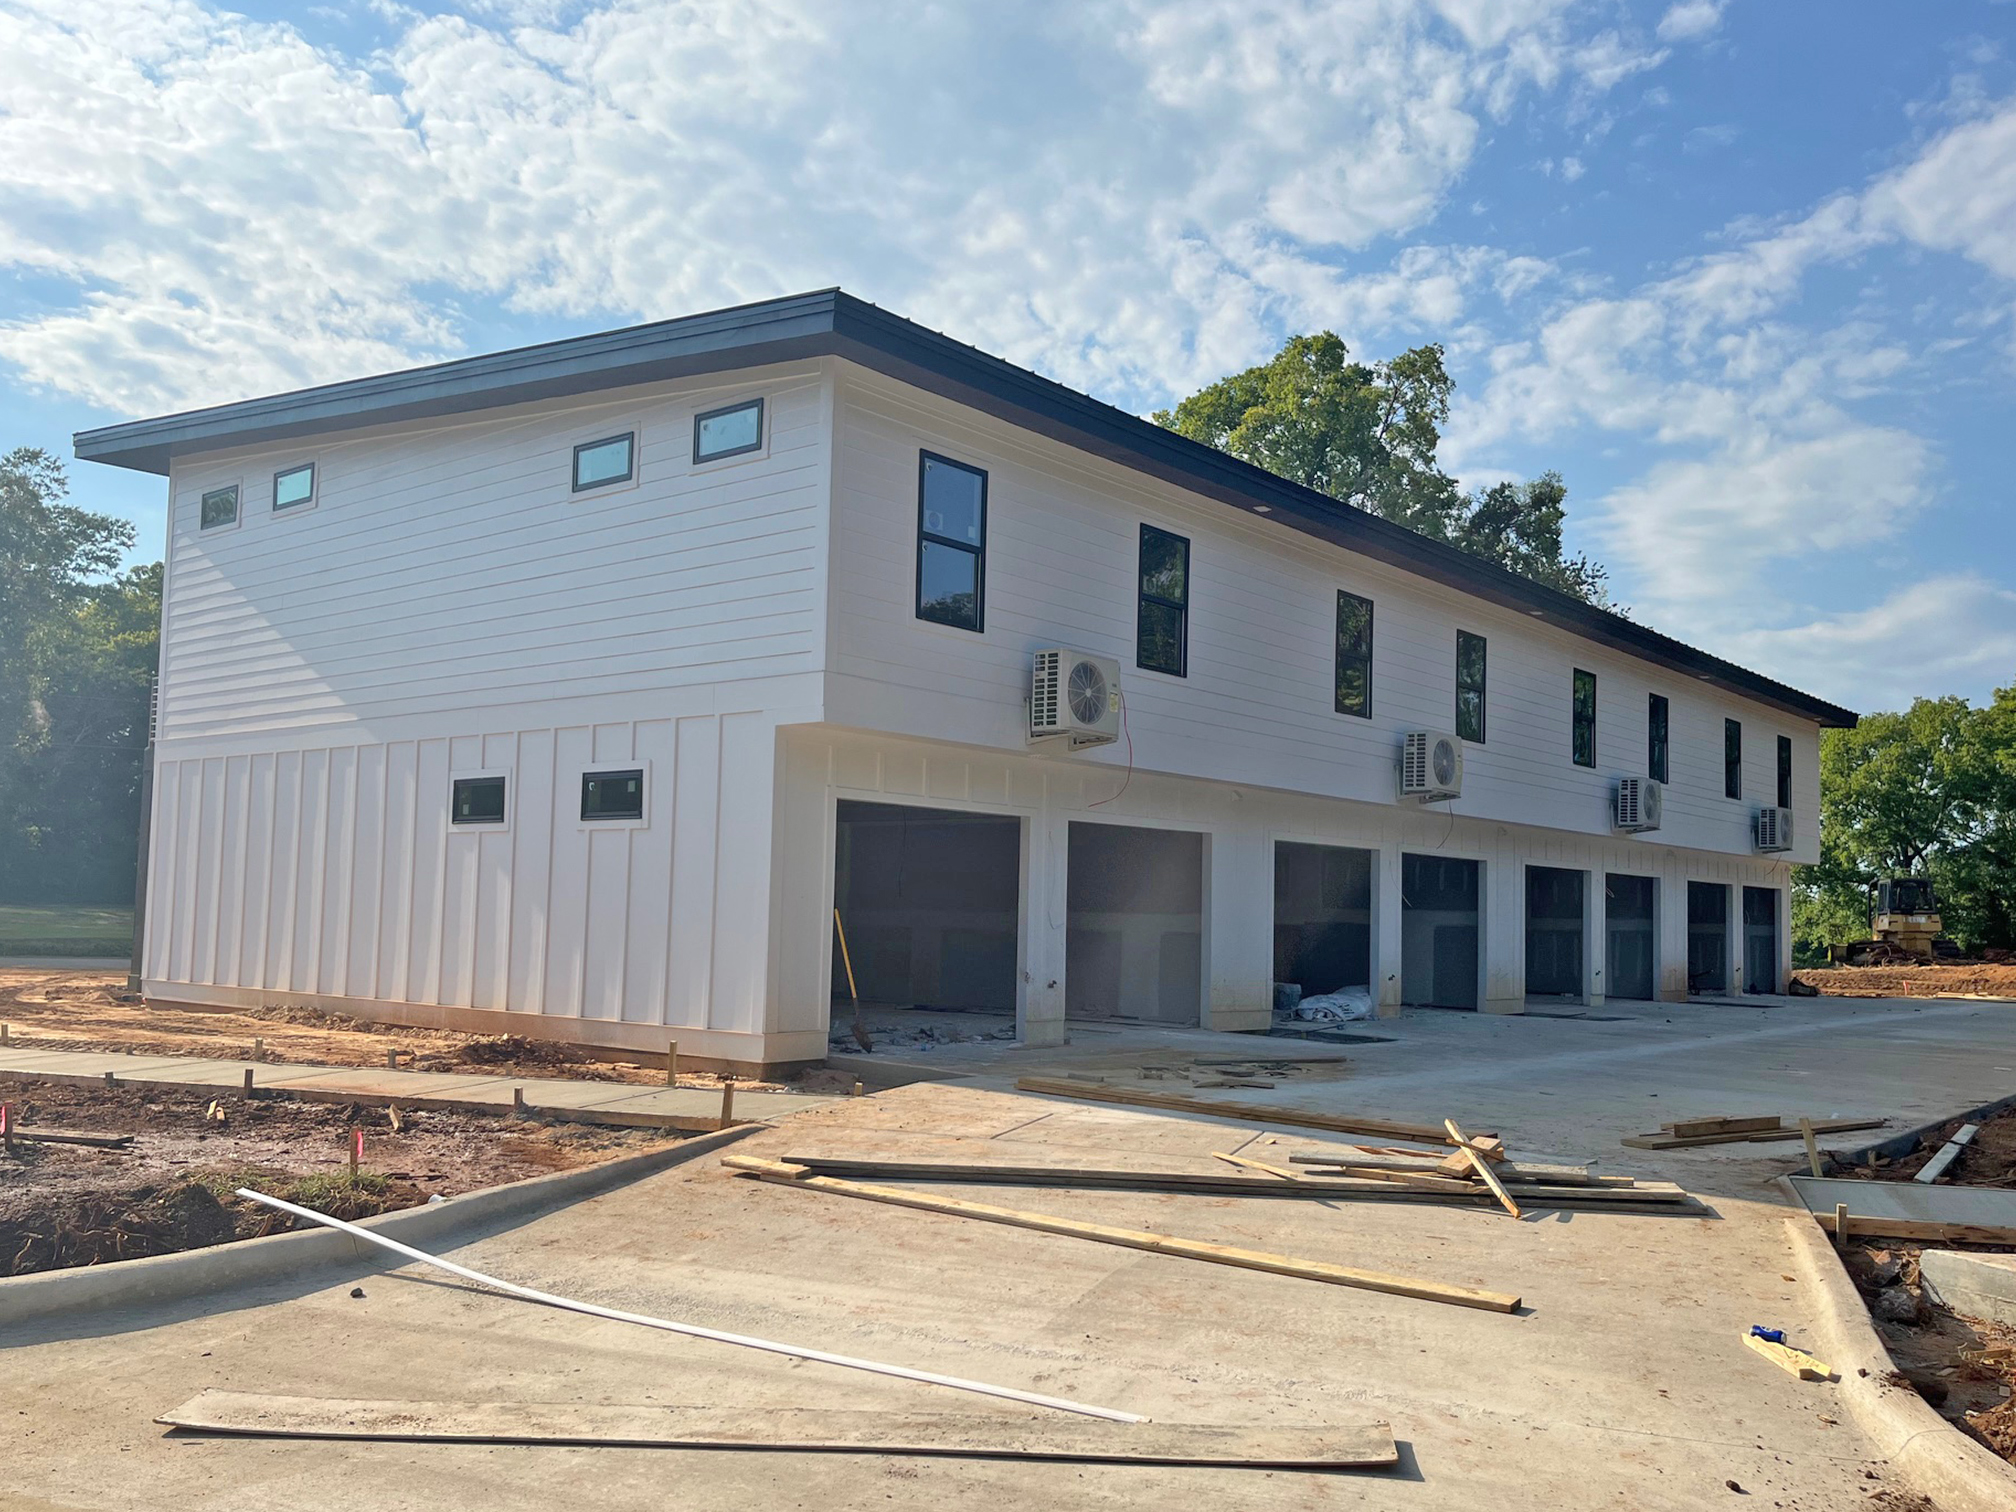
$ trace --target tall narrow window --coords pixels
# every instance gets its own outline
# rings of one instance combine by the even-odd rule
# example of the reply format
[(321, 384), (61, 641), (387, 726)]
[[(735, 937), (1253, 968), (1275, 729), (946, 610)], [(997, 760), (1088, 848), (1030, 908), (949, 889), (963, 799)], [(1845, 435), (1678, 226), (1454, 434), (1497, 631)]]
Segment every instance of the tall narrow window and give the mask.
[(1575, 765), (1593, 768), (1596, 764), (1596, 707), (1597, 679), (1595, 673), (1575, 668), (1572, 675), (1572, 759)]
[(1742, 731), (1740, 722), (1734, 719), (1725, 719), (1725, 795), (1732, 799), (1741, 799), (1743, 795), (1742, 784)]
[(1190, 542), (1184, 538), (1143, 523), (1140, 537), (1137, 624), (1137, 666), (1179, 677), (1187, 676), (1187, 597)]
[(1458, 630), (1457, 637), (1455, 714), (1458, 738), (1481, 744), (1486, 740), (1486, 641), (1484, 637)]
[(1335, 705), (1338, 713), (1370, 718), (1372, 710), (1373, 604), (1371, 600), (1340, 590), (1337, 605), (1336, 641)]
[(1782, 735), (1777, 738), (1777, 806), (1789, 809), (1792, 805), (1792, 765), (1793, 755), (1791, 738)]
[(983, 629), (987, 473), (926, 452), (920, 454), (917, 617), (977, 633)]
[(1648, 706), (1648, 777), (1662, 783), (1668, 782), (1669, 720), (1669, 704), (1666, 695), (1650, 694)]

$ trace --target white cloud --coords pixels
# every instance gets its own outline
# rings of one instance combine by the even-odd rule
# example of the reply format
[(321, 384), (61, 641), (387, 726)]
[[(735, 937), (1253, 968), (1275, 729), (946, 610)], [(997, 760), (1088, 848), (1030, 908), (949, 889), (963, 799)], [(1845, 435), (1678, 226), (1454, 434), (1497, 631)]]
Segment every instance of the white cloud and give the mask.
[(1663, 41), (1674, 43), (1694, 40), (1712, 33), (1719, 27), (1725, 0), (1679, 0), (1663, 16), (1657, 27), (1657, 35)]
[(1917, 160), (1877, 184), (1867, 197), (1866, 213), (1873, 226), (1895, 232), (1931, 249), (1961, 253), (2004, 278), (2016, 278), (2016, 104), (2005, 103), (1997, 113), (1960, 125), (1933, 143)]
[(0, 25), (0, 263), (71, 281), (75, 302), (0, 327), (0, 354), (28, 378), (124, 412), (207, 403), (456, 353), (464, 301), (611, 325), (838, 282), (934, 325), (1122, 401), (1160, 401), (1271, 350), (1283, 321), (1314, 313), (1454, 321), (1479, 278), (1456, 253), (1381, 255), (1363, 276), (1345, 260), (1425, 224), (1472, 160), (1486, 112), (1564, 81), (1593, 92), (1651, 63), (1614, 36), (1576, 33), (1573, 1), (1203, 0), (1177, 9), (1128, 0), (852, 12), (844, 25), (819, 0), (618, 0), (590, 9), (559, 0), (485, 0), (449, 16), (380, 7), (393, 42), (366, 66), (310, 46), (290, 26), (252, 22), (187, 0), (15, 0)]

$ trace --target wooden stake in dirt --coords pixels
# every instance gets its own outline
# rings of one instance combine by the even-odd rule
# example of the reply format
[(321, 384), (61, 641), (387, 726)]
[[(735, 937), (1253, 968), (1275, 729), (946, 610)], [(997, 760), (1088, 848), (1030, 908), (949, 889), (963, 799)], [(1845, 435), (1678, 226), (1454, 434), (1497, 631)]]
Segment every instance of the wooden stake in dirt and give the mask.
[(0, 1146), (11, 1154), (13, 1147), (12, 1124), (12, 1110), (10, 1104), (0, 1102)]
[[(245, 1100), (250, 1101), (254, 1094), (254, 1070), (249, 1067), (244, 1070), (241, 1096)], [(112, 1079), (108, 1072), (107, 1080), (109, 1085)]]
[(9, 1025), (4, 1022), (0, 1022), (0, 1047), (6, 1046), (9, 1041)]
[(678, 1062), (678, 1049), (677, 1040), (668, 1042), (666, 1054), (666, 1086), (669, 1088), (677, 1086)]
[(1457, 1145), (1459, 1152), (1467, 1156), (1470, 1166), (1515, 1220), (1522, 1217), (1521, 1210), (1491, 1170), (1489, 1161), (1467, 1138), (1452, 1120), (1444, 1119), (1444, 1127), (1451, 1140)]
[(523, 1087), (513, 1087), (513, 1116), (522, 1118), (526, 1116), (526, 1105)]
[(1837, 1202), (1834, 1218), (1834, 1232), (1836, 1247), (1845, 1249), (1849, 1233), (1847, 1204)]
[(264, 1063), (264, 1051), (263, 1038), (255, 1037), (252, 1054), (252, 1058), (255, 1062)]
[(808, 1174), (802, 1166), (747, 1157), (736, 1159), (736, 1167), (761, 1180), (804, 1189), (974, 1219), (1161, 1254), (1508, 1314), (1520, 1305), (1517, 1296), (1355, 1269), (1323, 1262), (1022, 1211), (902, 1189)]
[(735, 1076), (731, 1073), (722, 1073), (722, 1104), (718, 1127), (724, 1129), (733, 1125), (733, 1097)]
[(398, 1063), (398, 1052), (396, 1048), (387, 1048), (386, 1053), (386, 1064), (389, 1069), (397, 1069)]
[(358, 1177), (359, 1167), (363, 1145), (363, 1132), (361, 1127), (353, 1127), (350, 1133), (349, 1166), (350, 1181), (354, 1184)]
[(1808, 1158), (1811, 1175), (1817, 1178), (1822, 1177), (1824, 1173), (1811, 1118), (1800, 1117), (1798, 1124)]

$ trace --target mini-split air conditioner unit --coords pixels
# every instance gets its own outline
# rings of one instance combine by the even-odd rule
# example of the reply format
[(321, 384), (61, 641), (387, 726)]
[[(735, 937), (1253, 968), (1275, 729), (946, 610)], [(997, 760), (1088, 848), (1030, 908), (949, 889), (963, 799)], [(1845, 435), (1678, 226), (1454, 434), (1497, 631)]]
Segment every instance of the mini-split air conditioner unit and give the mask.
[(1440, 732), (1415, 730), (1406, 732), (1400, 762), (1400, 792), (1402, 797), (1426, 801), (1436, 801), (1460, 797), (1462, 789), (1463, 761), (1462, 744), (1455, 735)]
[(1788, 808), (1769, 806), (1757, 810), (1755, 822), (1755, 841), (1758, 852), (1782, 852), (1793, 848), (1793, 811)]
[(1635, 777), (1619, 778), (1615, 798), (1615, 827), (1626, 832), (1658, 831), (1662, 820), (1664, 784), (1654, 779)]
[(1119, 739), (1120, 719), (1119, 663), (1115, 660), (1061, 648), (1037, 650), (1033, 655), (1029, 704), (1029, 737), (1031, 741), (1064, 740), (1072, 751), (1109, 744)]

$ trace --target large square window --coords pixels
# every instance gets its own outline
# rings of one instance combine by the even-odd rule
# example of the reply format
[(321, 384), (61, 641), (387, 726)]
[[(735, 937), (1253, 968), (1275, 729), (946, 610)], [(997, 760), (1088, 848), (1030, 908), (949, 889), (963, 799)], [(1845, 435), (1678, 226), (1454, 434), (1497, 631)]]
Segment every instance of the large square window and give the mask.
[(577, 492), (629, 481), (634, 475), (636, 433), (632, 432), (575, 446), (573, 456), (573, 490)]
[(759, 398), (695, 416), (692, 455), (695, 465), (761, 450), (764, 415), (764, 400)]
[(582, 778), (581, 817), (584, 821), (608, 819), (639, 819), (643, 818), (644, 772), (640, 769), (585, 772)]
[(986, 472), (926, 452), (920, 454), (917, 617), (977, 633), (983, 629), (987, 483)]
[(503, 824), (506, 816), (506, 777), (499, 775), (455, 779), (452, 784), (451, 821), (456, 824)]
[(315, 467), (312, 462), (276, 473), (274, 477), (273, 508), (276, 512), (308, 506), (313, 503), (315, 495)]
[(235, 524), (238, 518), (239, 496), (238, 488), (236, 484), (206, 492), (201, 497), (199, 522), (200, 528), (206, 530)]

